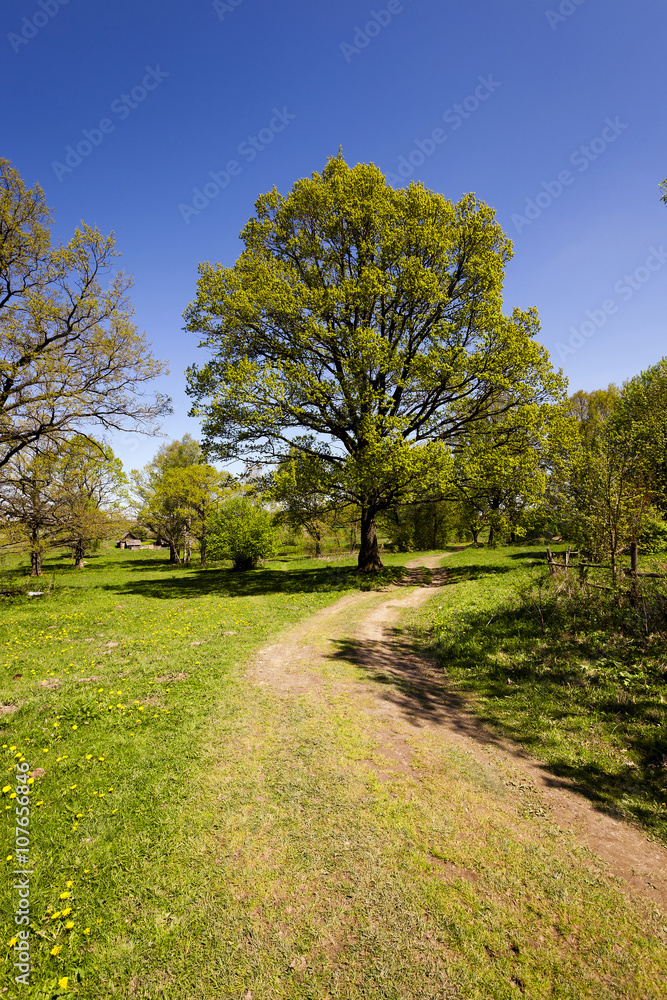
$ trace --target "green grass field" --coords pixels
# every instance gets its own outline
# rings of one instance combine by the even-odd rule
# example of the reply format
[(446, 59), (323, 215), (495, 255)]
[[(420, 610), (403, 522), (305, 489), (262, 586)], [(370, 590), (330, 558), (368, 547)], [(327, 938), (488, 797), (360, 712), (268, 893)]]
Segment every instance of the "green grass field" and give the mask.
[[(509, 820), (508, 792), (464, 755), (414, 744), (419, 776), (377, 777), (377, 736), (364, 711), (343, 695), (283, 697), (243, 679), (252, 652), (286, 628), (361, 586), (350, 562), (277, 562), (250, 573), (170, 567), (165, 552), (109, 553), (91, 558), (85, 571), (76, 573), (65, 558), (49, 560), (35, 589), (49, 588), (45, 596), (4, 598), (0, 603), (3, 800), (6, 817), (2, 903), (5, 948), (4, 983), (9, 996), (199, 1000), (410, 998), (658, 998), (667, 996), (664, 961), (665, 917), (648, 905), (631, 902), (590, 866), (588, 855), (547, 822), (533, 817)], [(459, 659), (448, 675), (472, 692), (478, 711), (517, 737), (536, 731), (529, 709), (533, 695), (508, 699), (492, 686), (490, 667), (473, 676), (466, 645), (472, 624), (499, 608), (528, 571), (507, 552), (448, 556), (452, 585), (410, 625), (425, 640), (441, 643), (444, 626), (459, 635)], [(44, 770), (32, 785), (30, 839), (31, 985), (28, 992), (14, 984), (14, 778), (16, 760)], [(410, 555), (390, 556), (382, 585), (399, 575)], [(358, 666), (341, 662), (332, 666), (343, 680), (363, 676)], [(557, 744), (558, 722), (542, 746), (536, 738), (532, 748), (548, 755)], [(617, 754), (616, 736), (601, 727), (597, 739)], [(525, 675), (507, 675), (519, 688)]]

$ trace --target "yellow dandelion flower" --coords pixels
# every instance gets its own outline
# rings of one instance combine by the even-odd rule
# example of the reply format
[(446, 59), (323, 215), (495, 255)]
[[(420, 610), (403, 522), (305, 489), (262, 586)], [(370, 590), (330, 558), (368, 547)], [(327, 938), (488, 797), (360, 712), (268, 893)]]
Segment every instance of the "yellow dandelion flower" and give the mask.
[(61, 911), (63, 917), (64, 916), (68, 916), (72, 911), (71, 912), (71, 907), (67, 907)]
[(51, 914), (51, 919), (54, 920), (60, 917), (61, 915), (61, 911), (56, 911)]
[(36, 802), (36, 806), (40, 806), (44, 804), (43, 800), (39, 800), (41, 801)]
[(70, 897), (70, 893), (68, 892), (64, 892), (59, 895), (60, 900), (61, 899), (67, 899)]
[(60, 989), (65, 990), (68, 988), (68, 977), (62, 977), (62, 978), (58, 980), (58, 985)]
[(93, 754), (87, 754), (86, 757), (87, 761), (88, 760), (92, 759)]
[(50, 954), (53, 956), (57, 956), (60, 952), (62, 949), (61, 950), (61, 946), (57, 945), (51, 949)]
[(8, 855), (6, 858), (6, 861), (10, 862), (13, 860), (13, 856), (12, 855)]
[(2, 788), (2, 793), (5, 794), (10, 791), (11, 791), (11, 786), (9, 785), (7, 785)]
[(65, 923), (65, 929), (67, 930), (71, 930), (74, 926), (74, 921), (70, 920)]
[(90, 927), (84, 929), (83, 933), (87, 935), (90, 934)]
[(73, 887), (73, 883), (74, 884), (72, 880), (68, 880), (66, 883), (66, 888), (70, 888)]
[(14, 937), (9, 940), (8, 945), (9, 947), (13, 947), (17, 942), (18, 938)]

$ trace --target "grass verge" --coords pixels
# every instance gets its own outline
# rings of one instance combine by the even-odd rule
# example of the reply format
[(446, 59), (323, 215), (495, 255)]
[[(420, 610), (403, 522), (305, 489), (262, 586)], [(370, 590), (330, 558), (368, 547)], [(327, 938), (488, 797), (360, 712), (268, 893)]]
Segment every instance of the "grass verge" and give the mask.
[(607, 598), (590, 594), (587, 599), (556, 597), (550, 582), (542, 583), (543, 565), (534, 566), (541, 552), (506, 548), (455, 553), (447, 559), (448, 587), (412, 618), (410, 627), (424, 645), (436, 654), (452, 685), (467, 695), (474, 711), (491, 726), (525, 746), (533, 755), (547, 762), (555, 774), (569, 778), (598, 806), (637, 823), (667, 844), (667, 734), (666, 664), (667, 644), (663, 635), (640, 630), (631, 609), (614, 609)]

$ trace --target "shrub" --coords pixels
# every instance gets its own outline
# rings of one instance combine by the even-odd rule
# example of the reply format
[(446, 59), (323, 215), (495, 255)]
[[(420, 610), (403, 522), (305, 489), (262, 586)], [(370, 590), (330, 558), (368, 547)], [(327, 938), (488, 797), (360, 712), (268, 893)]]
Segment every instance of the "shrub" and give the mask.
[(255, 568), (261, 560), (269, 557), (275, 553), (275, 529), (271, 515), (264, 509), (258, 506), (247, 497), (238, 496), (229, 500), (216, 510), (211, 519), (208, 540), (208, 551), (212, 559), (232, 559), (235, 570), (247, 570)]

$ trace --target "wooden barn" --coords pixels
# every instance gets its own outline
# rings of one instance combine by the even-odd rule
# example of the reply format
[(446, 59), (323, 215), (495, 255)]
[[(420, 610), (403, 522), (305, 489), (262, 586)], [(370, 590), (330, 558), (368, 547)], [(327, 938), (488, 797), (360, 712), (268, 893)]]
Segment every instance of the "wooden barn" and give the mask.
[(134, 550), (142, 548), (142, 540), (128, 531), (118, 540), (115, 547), (123, 549), (130, 549)]

